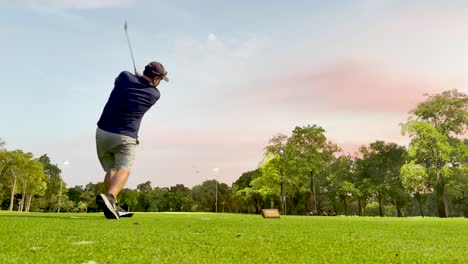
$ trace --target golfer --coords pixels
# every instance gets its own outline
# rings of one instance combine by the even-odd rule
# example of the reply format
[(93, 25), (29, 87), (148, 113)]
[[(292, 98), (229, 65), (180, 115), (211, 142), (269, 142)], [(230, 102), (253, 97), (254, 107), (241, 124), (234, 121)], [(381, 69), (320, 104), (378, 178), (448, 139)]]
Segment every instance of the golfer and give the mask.
[(115, 81), (114, 87), (104, 108), (101, 116), (97, 124), (96, 137), (96, 145), (98, 158), (105, 172), (104, 183), (105, 193), (99, 194), (96, 198), (96, 202), (99, 208), (103, 210), (104, 214), (107, 219), (118, 219), (121, 217), (130, 217), (134, 214), (127, 212), (120, 207), (117, 202), (117, 196), (124, 186), (129, 176), (135, 157), (135, 153), (136, 147), (139, 143), (138, 138), (138, 132), (144, 114), (157, 102), (160, 97), (160, 93), (157, 87), (162, 79), (168, 82), (167, 73), (162, 64), (158, 62), (151, 62), (146, 66), (142, 75), (135, 73), (135, 75), (127, 71), (121, 72)]

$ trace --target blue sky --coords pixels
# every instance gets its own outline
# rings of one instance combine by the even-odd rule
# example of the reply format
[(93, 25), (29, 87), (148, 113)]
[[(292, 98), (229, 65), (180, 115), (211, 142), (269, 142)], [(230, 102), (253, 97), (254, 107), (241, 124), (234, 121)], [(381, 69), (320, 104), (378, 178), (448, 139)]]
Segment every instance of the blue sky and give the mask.
[(106, 0), (25, 0), (21, 1), (0, 1), (0, 29), (3, 35), (0, 45), (1, 65), (0, 138), (5, 140), (9, 149), (21, 149), (32, 152), (37, 156), (46, 153), (64, 169), (64, 178), (69, 186), (102, 180), (102, 172), (95, 154), (94, 139), (95, 125), (119, 72), (133, 69), (122, 25), (127, 20), (137, 66), (140, 70), (153, 59), (162, 62), (168, 70), (171, 81), (160, 85), (161, 99), (145, 117), (140, 132), (141, 143), (128, 187), (151, 179), (154, 186), (169, 186), (180, 183), (190, 186), (215, 177), (231, 185), (243, 172), (257, 168), (270, 137), (277, 133), (289, 134), (295, 126), (316, 124), (325, 128), (328, 137), (350, 153), (360, 145), (382, 140), (406, 144), (409, 140), (402, 136), (398, 124), (406, 120), (409, 110), (424, 98), (423, 93), (434, 93), (454, 88), (467, 93), (468, 43), (468, 4), (462, 1), (289, 1), (170, 1)]

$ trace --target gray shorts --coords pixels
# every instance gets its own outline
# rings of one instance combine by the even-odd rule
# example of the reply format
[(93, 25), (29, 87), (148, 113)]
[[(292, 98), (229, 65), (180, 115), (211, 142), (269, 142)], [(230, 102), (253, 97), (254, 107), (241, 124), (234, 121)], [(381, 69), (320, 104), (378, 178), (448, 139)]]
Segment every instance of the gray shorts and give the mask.
[(96, 134), (96, 143), (97, 153), (98, 157), (103, 169), (107, 172), (112, 169), (118, 170), (119, 169), (125, 169), (130, 170), (133, 164), (135, 157), (135, 153), (138, 142), (135, 138), (124, 135), (117, 134), (108, 132), (101, 129), (97, 127)]

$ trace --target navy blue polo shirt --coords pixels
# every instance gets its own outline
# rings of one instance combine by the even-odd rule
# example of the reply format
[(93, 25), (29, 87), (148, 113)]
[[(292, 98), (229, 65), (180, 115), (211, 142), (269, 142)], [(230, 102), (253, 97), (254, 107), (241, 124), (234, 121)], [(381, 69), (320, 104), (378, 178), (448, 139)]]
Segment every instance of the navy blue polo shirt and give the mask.
[(105, 131), (137, 138), (141, 121), (144, 115), (157, 101), (160, 97), (160, 93), (159, 90), (143, 77), (134, 75), (129, 72), (125, 71), (119, 74), (115, 81), (114, 87), (106, 104), (99, 120), (97, 124), (99, 128)]

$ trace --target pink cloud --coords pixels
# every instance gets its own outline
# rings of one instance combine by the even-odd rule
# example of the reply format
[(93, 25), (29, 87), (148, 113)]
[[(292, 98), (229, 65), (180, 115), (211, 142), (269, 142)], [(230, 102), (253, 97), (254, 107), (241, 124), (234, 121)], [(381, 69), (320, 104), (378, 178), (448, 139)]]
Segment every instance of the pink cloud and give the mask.
[(303, 108), (316, 107), (340, 111), (373, 112), (385, 112), (389, 111), (402, 112), (408, 112), (424, 99), (424, 94), (437, 92), (454, 88), (447, 84), (442, 84), (437, 81), (421, 80), (415, 75), (414, 79), (396, 74), (391, 74), (376, 66), (349, 62), (325, 66), (316, 70), (303, 71), (303, 73), (296, 73), (277, 80), (271, 80), (254, 83), (255, 88), (249, 87), (247, 92), (253, 101), (270, 104), (299, 106)]

